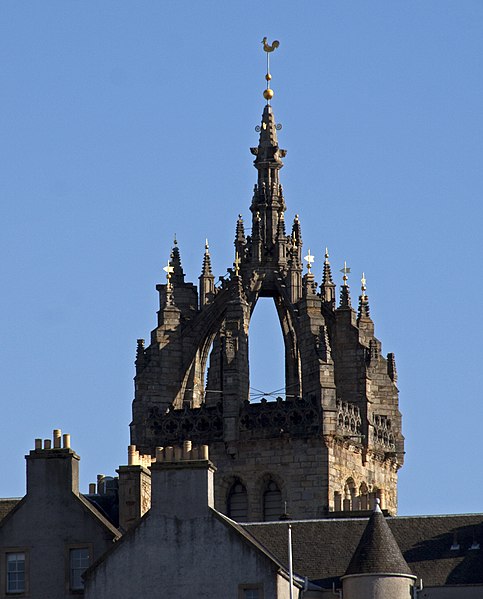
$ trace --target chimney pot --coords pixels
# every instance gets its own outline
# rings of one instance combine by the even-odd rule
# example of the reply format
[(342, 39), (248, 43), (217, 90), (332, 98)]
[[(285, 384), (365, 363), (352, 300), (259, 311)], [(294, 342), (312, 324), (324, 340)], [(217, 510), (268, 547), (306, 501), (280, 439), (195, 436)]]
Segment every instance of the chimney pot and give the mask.
[(70, 434), (64, 434), (63, 437), (63, 448), (65, 449), (69, 449), (70, 447)]
[(61, 430), (59, 429), (54, 429), (53, 432), (54, 449), (55, 448), (61, 448)]
[(44, 449), (50, 450), (51, 448), (52, 443), (50, 439), (45, 439), (44, 442)]
[(42, 449), (42, 439), (37, 439), (39, 438), (35, 439), (35, 449)]
[(192, 444), (190, 440), (187, 440), (183, 442), (183, 459), (188, 460), (191, 456)]
[(129, 445), (128, 448), (128, 465), (135, 465), (135, 461), (136, 447), (135, 445)]

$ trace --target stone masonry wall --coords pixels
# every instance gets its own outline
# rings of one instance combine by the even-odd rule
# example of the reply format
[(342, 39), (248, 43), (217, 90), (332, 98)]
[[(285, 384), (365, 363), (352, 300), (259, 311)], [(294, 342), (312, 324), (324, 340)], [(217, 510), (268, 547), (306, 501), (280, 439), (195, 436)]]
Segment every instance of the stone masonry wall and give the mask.
[(362, 495), (368, 495), (368, 502), (373, 493), (380, 497), (383, 509), (387, 509), (392, 514), (397, 514), (397, 471), (398, 467), (395, 461), (391, 459), (384, 459), (383, 455), (363, 448), (350, 442), (328, 439), (329, 482), (328, 491), (330, 511), (339, 511), (335, 501), (335, 492), (340, 494), (343, 509), (343, 501), (347, 493), (347, 488), (352, 486), (355, 491), (355, 495), (351, 500), (350, 510), (370, 509), (371, 505), (360, 505), (361, 487), (363, 490)]
[(224, 443), (210, 444), (210, 456), (217, 468), (215, 479), (215, 508), (226, 514), (228, 493), (237, 478), (245, 485), (248, 495), (248, 521), (263, 521), (263, 495), (269, 481), (273, 480), (281, 490), (282, 502), (287, 502), (287, 510), (292, 518), (298, 519), (319, 517), (325, 513), (327, 504), (328, 466), (328, 453), (322, 437), (300, 438), (281, 437), (277, 438), (240, 441), (237, 444), (237, 453), (233, 457), (227, 454)]

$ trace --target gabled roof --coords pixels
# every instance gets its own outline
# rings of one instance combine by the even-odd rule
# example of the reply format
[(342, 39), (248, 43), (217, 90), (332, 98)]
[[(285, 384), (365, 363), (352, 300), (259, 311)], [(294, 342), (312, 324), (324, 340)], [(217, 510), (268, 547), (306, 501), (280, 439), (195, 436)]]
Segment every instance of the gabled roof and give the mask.
[(410, 568), (405, 560), (397, 543), (378, 505), (377, 504), (375, 509), (369, 520), (347, 569), (345, 575), (366, 574), (399, 574), (412, 575)]
[(96, 519), (112, 534), (115, 539), (119, 538), (121, 534), (119, 530), (86, 498), (82, 494), (76, 495), (74, 493), (74, 497), (78, 499), (85, 509)]
[[(115, 539), (119, 538), (121, 534), (119, 530), (87, 499), (81, 494), (77, 495), (73, 492), (72, 495), (73, 499), (81, 504), (82, 508), (89, 513), (91, 517), (95, 518)], [(33, 500), (27, 494), (21, 499), (0, 499), (0, 526), (2, 526), (11, 518), (15, 517), (15, 513), (24, 505), (28, 505), (28, 502)]]
[(2, 498), (0, 501), (0, 523), (8, 514), (21, 500), (21, 498)]
[[(395, 517), (385, 519), (413, 574), (423, 579), (425, 586), (435, 586), (465, 584), (483, 584), (483, 514)], [(366, 517), (345, 519), (335, 519), (292, 521), (293, 559), (294, 569), (298, 574), (318, 583), (325, 588), (331, 588), (333, 581), (337, 583), (347, 570), (368, 521)], [(287, 566), (287, 523), (275, 522), (242, 524), (243, 528), (249, 532), (281, 562)]]

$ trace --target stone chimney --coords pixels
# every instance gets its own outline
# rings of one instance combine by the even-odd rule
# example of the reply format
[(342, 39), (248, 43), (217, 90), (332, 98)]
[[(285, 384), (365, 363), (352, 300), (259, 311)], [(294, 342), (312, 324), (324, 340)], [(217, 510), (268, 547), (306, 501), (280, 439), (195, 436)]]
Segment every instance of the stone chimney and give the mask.
[(121, 529), (125, 531), (132, 527), (150, 508), (151, 504), (151, 473), (150, 468), (154, 459), (149, 455), (140, 454), (135, 445), (128, 446), (128, 466), (121, 466), (117, 471), (119, 478), (119, 525)]
[(79, 494), (79, 462), (80, 458), (70, 447), (70, 435), (61, 433), (60, 429), (54, 429), (53, 434), (53, 442), (49, 439), (35, 439), (35, 448), (26, 456), (27, 466), (27, 496), (49, 496), (70, 493)]
[(151, 510), (157, 515), (182, 519), (191, 519), (208, 515), (209, 509), (214, 507), (214, 474), (217, 468), (209, 461), (208, 452), (208, 446), (192, 447), (191, 441), (185, 441), (182, 447), (156, 448), (156, 461), (151, 465), (152, 483)]

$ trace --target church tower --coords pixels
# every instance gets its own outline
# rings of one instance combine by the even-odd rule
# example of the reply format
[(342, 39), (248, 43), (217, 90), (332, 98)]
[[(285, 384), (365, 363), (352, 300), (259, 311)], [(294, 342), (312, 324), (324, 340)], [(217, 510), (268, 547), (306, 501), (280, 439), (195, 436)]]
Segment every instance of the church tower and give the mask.
[[(382, 355), (381, 342), (375, 337), (364, 276), (357, 312), (352, 305), (346, 267), (338, 303), (327, 250), (320, 286), (311, 270), (310, 250), (306, 259), (309, 267), (303, 275), (301, 221), (295, 216), (290, 232), (285, 227), (286, 206), (279, 174), (287, 152), (279, 147), (276, 121), (273, 111), (268, 58), (279, 42), (268, 45), (264, 39), (264, 49), (267, 53), (267, 85), (257, 147), (251, 148), (257, 173), (251, 204), (251, 235), (246, 235), (242, 215), (236, 222), (234, 263), (227, 276), (215, 287), (207, 241), (198, 288), (186, 281), (176, 240), (166, 270), (168, 282), (157, 286), (160, 298), (158, 323), (146, 348), (143, 340), (138, 340), (131, 442), (142, 453), (155, 454), (155, 447), (177, 446), (188, 440), (209, 446), (210, 455), (217, 468), (215, 483), (215, 507), (238, 521), (278, 519), (286, 509), (293, 518), (315, 518), (337, 512), (368, 510), (379, 497), (382, 508), (394, 514), (397, 510), (397, 473), (403, 462), (404, 450), (394, 354)], [(281, 325), (285, 349), (285, 394), (275, 401), (251, 402), (248, 351), (250, 317), (260, 296), (273, 298)]]

